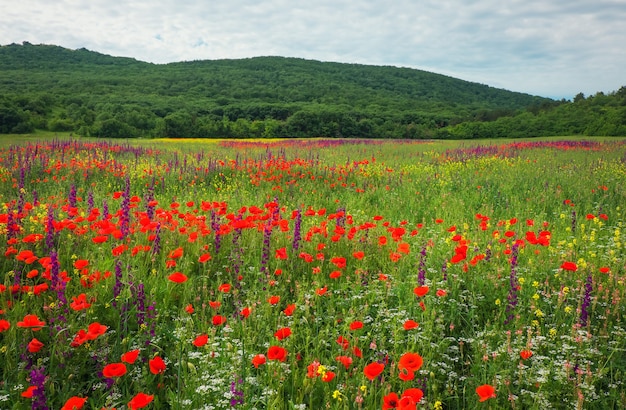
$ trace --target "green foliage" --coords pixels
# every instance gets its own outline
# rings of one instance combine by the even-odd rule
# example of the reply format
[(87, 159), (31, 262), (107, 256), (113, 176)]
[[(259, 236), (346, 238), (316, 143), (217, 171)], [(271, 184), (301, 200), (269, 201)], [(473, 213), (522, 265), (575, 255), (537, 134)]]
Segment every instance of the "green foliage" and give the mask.
[(624, 92), (586, 97), (580, 92), (572, 102), (552, 100), (490, 87), (420, 70), (393, 67), (334, 63), (283, 57), (259, 57), (246, 59), (193, 61), (158, 65), (127, 58), (113, 57), (83, 49), (71, 50), (56, 46), (24, 44), (0, 46), (0, 93), (10, 105), (0, 102), (2, 133), (32, 131), (34, 127), (54, 131), (73, 131), (83, 135), (102, 136), (102, 122), (113, 118), (127, 125), (128, 137), (203, 137), (222, 138), (331, 137), (400, 138), (404, 139), (514, 137), (541, 135), (624, 135)]

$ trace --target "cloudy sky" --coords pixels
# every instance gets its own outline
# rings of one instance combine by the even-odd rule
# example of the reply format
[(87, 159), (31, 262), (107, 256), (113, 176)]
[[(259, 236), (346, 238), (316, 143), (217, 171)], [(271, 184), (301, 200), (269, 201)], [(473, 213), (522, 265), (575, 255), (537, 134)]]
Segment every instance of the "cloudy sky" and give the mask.
[(0, 0), (0, 45), (13, 43), (54, 44), (73, 49), (84, 47), (102, 53), (158, 63), (192, 60), (239, 58), (274, 55), (328, 61), (417, 68), (509, 90), (550, 97), (571, 99), (579, 92), (589, 95), (601, 91), (607, 93), (626, 85), (626, 0), (270, 0), (20, 0)]

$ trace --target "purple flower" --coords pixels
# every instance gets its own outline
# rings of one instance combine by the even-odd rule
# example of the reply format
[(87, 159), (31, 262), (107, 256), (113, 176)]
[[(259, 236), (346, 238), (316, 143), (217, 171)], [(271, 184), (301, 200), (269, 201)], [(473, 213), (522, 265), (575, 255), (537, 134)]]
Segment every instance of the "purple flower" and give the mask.
[(580, 319), (579, 324), (580, 322), (581, 327), (585, 327), (588, 322), (588, 309), (590, 305), (591, 301), (591, 293), (593, 289), (592, 280), (592, 275), (588, 275), (586, 281), (585, 288), (585, 292), (583, 300), (581, 307)]

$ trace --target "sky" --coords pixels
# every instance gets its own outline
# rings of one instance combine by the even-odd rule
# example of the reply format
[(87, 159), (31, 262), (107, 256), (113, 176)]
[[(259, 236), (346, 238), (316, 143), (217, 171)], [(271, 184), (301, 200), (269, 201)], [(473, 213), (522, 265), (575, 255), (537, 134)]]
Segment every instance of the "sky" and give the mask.
[(84, 48), (106, 54), (156, 63), (264, 56), (298, 57), (313, 60), (415, 68), (504, 89), (558, 99), (571, 99), (582, 91), (586, 96), (615, 91), (626, 84), (626, 0), (256, 0), (20, 0), (0, 0), (0, 46), (14, 43), (51, 44), (73, 49)]

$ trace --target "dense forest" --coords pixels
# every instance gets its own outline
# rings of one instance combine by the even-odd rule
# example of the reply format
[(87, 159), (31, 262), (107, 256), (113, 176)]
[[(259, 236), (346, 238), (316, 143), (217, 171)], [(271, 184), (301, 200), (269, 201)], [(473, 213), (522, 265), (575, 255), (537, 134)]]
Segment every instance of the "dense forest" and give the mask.
[(626, 135), (626, 88), (606, 94), (600, 92), (592, 96), (576, 95), (572, 101), (555, 100), (499, 89), (446, 76), (409, 68), (334, 63), (283, 57), (259, 57), (246, 59), (193, 61), (167, 64), (152, 64), (129, 58), (113, 57), (84, 49), (72, 50), (57, 46), (23, 43), (0, 46), (0, 134), (32, 132), (37, 129), (70, 132), (85, 136), (110, 137), (170, 137), (177, 138), (200, 137), (233, 138), (319, 137), (404, 138), (483, 138), (558, 135)]

